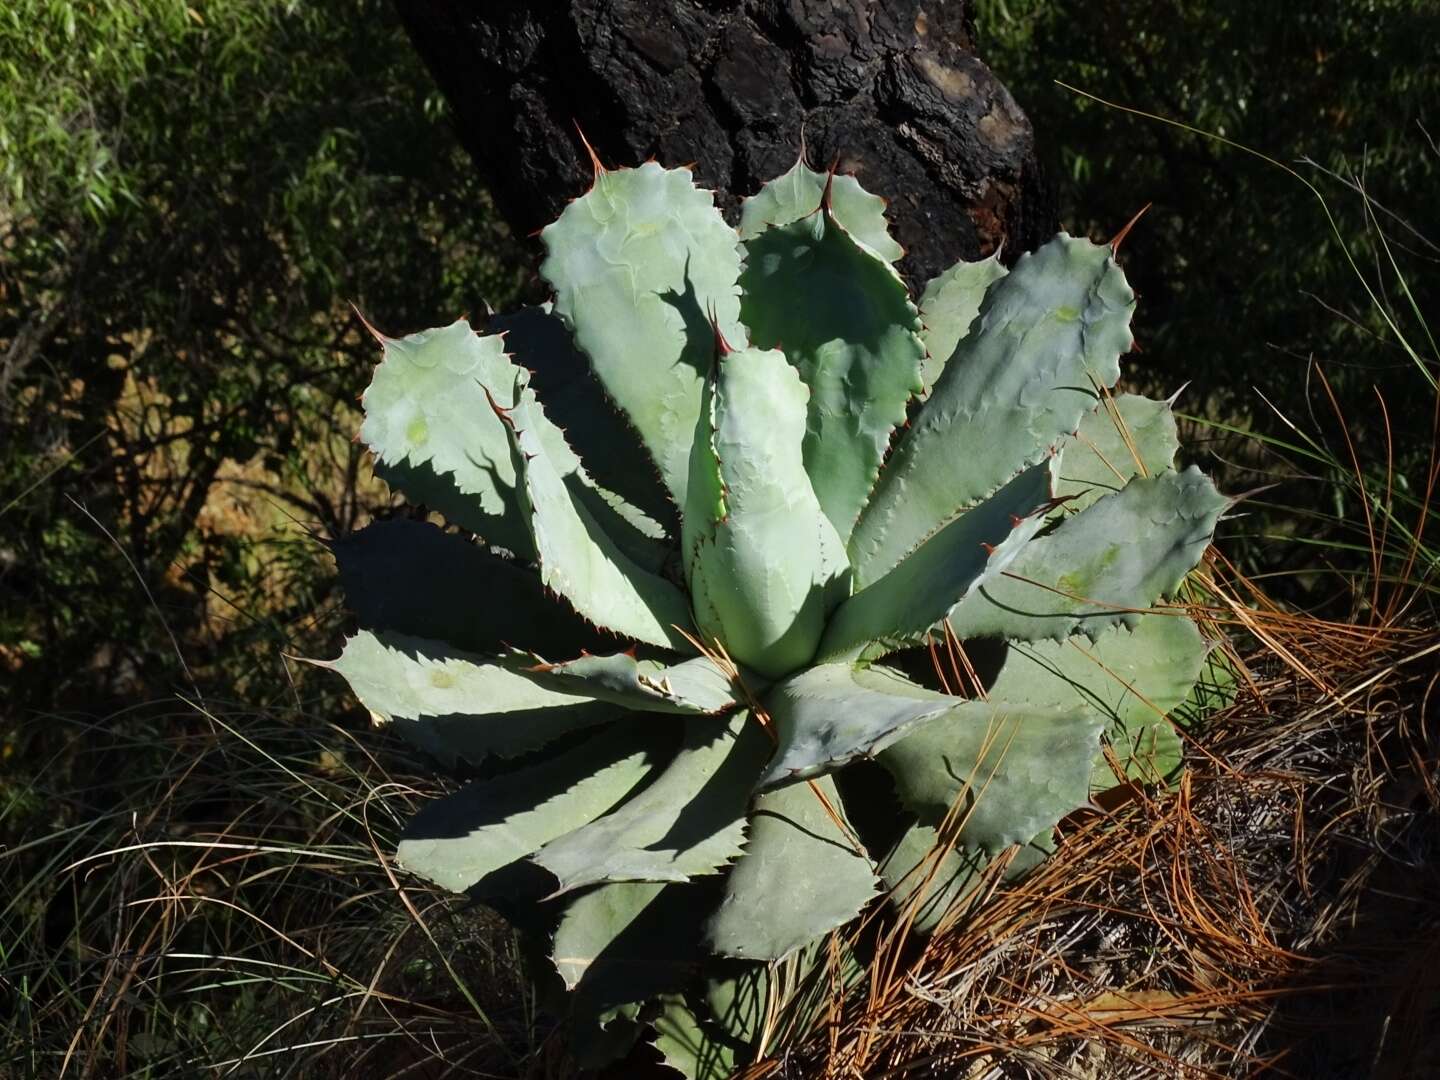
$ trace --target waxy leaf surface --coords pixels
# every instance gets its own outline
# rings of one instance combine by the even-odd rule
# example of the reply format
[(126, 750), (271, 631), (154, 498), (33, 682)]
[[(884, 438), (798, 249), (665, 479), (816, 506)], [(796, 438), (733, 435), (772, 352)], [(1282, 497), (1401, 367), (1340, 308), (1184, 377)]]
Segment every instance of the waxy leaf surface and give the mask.
[[(1082, 702), (1109, 721), (1105, 739), (1129, 778), (1143, 783), (1161, 783), (1170, 777), (1181, 764), (1182, 746), (1167, 716), (1189, 698), (1210, 649), (1192, 619), (1177, 613), (1153, 613), (1142, 616), (1133, 630), (1122, 626), (1109, 628), (1093, 641), (1081, 634), (1062, 641), (1014, 642), (989, 693), (997, 699), (1060, 707)], [(1117, 782), (1111, 767), (1103, 758), (1095, 764), (1093, 783), (1099, 788), (1110, 788)]]
[(723, 724), (710, 717), (676, 718), (683, 729), (681, 750), (653, 782), (613, 812), (543, 847), (533, 861), (556, 875), (562, 892), (602, 881), (681, 881), (715, 872), (739, 855), (744, 836), (746, 808), (769, 743), (749, 714), (741, 710)]
[(569, 601), (578, 613), (596, 625), (641, 642), (693, 652), (684, 632), (692, 627), (688, 603), (679, 589), (660, 575), (635, 563), (603, 529), (592, 512), (565, 482), (568, 448), (555, 446), (544, 436), (553, 429), (546, 421), (533, 394), (520, 393), (514, 407), (502, 413), (511, 436), (513, 468), (522, 481), (520, 501), (530, 529), (542, 582)]
[(689, 715), (715, 714), (732, 708), (744, 700), (739, 688), (707, 657), (698, 657), (672, 665), (624, 653), (605, 656), (590, 656), (555, 664), (545, 663), (535, 656), (513, 655), (507, 659), (507, 665), (538, 684), (562, 692), (581, 694), (639, 711)]
[(700, 406), (701, 388), (713, 351), (712, 314), (731, 341), (745, 340), (738, 321), (740, 256), (736, 235), (716, 210), (712, 194), (696, 187), (688, 169), (666, 169), (651, 161), (637, 168), (598, 172), (591, 190), (566, 206), (559, 219), (540, 233), (547, 253), (540, 272), (555, 289), (554, 311), (571, 327), (576, 344), (590, 359), (596, 377), (639, 435), (677, 506), (684, 506), (691, 443)]
[(920, 367), (924, 353), (918, 316), (896, 271), (850, 236), (831, 213), (823, 212), (783, 226), (768, 229), (748, 242), (740, 313), (758, 349), (782, 348), (810, 391), (803, 461), (821, 505), (842, 539), (847, 541), (871, 490), (895, 428), (905, 421), (907, 401), (922, 390)]
[(531, 854), (550, 841), (592, 821), (616, 805), (652, 772), (658, 740), (634, 722), (622, 723), (553, 757), (489, 779), (472, 782), (449, 796), (429, 802), (406, 826), (396, 856), (406, 869), (456, 893), (469, 889), (490, 873)]
[(1211, 539), (1219, 515), (1231, 503), (1194, 467), (1182, 473), (1166, 472), (1152, 478), (1136, 477), (1120, 492), (1103, 497), (1025, 546), (1002, 575), (974, 590), (950, 612), (950, 622), (960, 638), (1001, 636), (1024, 641), (1059, 639), (1081, 631), (1092, 637), (1118, 622), (1132, 626), (1142, 612), (1162, 596), (1173, 594), (1187, 573), (1197, 565)]
[(387, 632), (363, 631), (348, 639), (339, 659), (317, 663), (342, 675), (363, 705), (382, 720), (393, 722), (405, 736), (446, 763), (481, 761), (490, 755), (513, 756), (542, 746), (559, 736), (615, 717), (622, 710), (611, 704), (543, 688), (484, 657), (464, 652), (444, 643)]
[(746, 851), (724, 883), (724, 899), (706, 926), (710, 947), (723, 955), (752, 960), (779, 960), (818, 936), (853, 918), (879, 889), (873, 866), (844, 817), (842, 802), (831, 778), (824, 775), (814, 780), (792, 784), (762, 794), (756, 802)]
[(696, 616), (705, 635), (722, 640), (731, 656), (771, 678), (796, 669), (812, 658), (824, 627), (831, 586), (845, 575), (844, 547), (817, 500), (801, 455), (806, 429), (807, 390), (781, 352), (750, 349), (729, 352), (717, 358), (709, 437), (698, 440), (696, 456), (713, 454), (719, 493), (708, 479), (697, 476), (684, 530), (689, 576), (697, 599)]
[(919, 307), (922, 324), (921, 337), (927, 351), (922, 371), (926, 395), (934, 387), (950, 358), (978, 315), (984, 296), (989, 287), (1008, 272), (1001, 262), (998, 251), (990, 257), (972, 262), (961, 261), (929, 282), (922, 295)]
[[(828, 175), (809, 168), (802, 158), (787, 172), (763, 185), (760, 191), (742, 202), (740, 232), (741, 240), (752, 240), (770, 227), (788, 224), (820, 211)], [(851, 236), (889, 264), (903, 257), (903, 248), (890, 236), (885, 216), (886, 200), (864, 190), (854, 176), (835, 174), (831, 180), (831, 212)]]
[(959, 712), (921, 727), (879, 754), (879, 760), (893, 774), (901, 801), (928, 824), (940, 823), (954, 805), (962, 823), (955, 834), (960, 845), (980, 848), (992, 854), (1009, 845), (1027, 841), (1088, 800), (1091, 771), (1104, 721), (1098, 715), (1078, 709), (1047, 709), (1001, 702), (991, 697), (983, 715)]
[(1062, 234), (1035, 252), (1022, 256), (1010, 273), (987, 290), (974, 330), (964, 338), (908, 430), (899, 439), (849, 544), (858, 588), (882, 576), (931, 533), (990, 494), (1022, 470), (1047, 456), (1096, 404), (1097, 386), (1111, 387), (1119, 377), (1119, 357), (1131, 347), (1130, 320), (1135, 298), (1108, 248)]
[(359, 437), (377, 455), (376, 472), (412, 500), (443, 513), (449, 521), (484, 536), (489, 542), (524, 555), (530, 555), (529, 536), (515, 498), (515, 479), (504, 429), (489, 406), (484, 387), (489, 386), (504, 407), (514, 403), (507, 396), (514, 384), (515, 370), (498, 336), (478, 336), (464, 319), (450, 325), (395, 339), (382, 336), (384, 355), (361, 399), (365, 414)]
[(1101, 403), (1082, 420), (1077, 433), (1065, 442), (1055, 496), (1068, 499), (1066, 510), (1073, 513), (1107, 494), (1121, 490), (1133, 476), (1154, 476), (1172, 469), (1179, 445), (1175, 418), (1168, 402), (1126, 394)]
[(923, 641), (958, 602), (1003, 573), (1046, 522), (1039, 512), (1050, 499), (1054, 458), (1025, 471), (981, 504), (939, 530), (896, 567), (843, 602), (827, 627), (818, 652), (822, 659), (875, 659), (900, 648)]

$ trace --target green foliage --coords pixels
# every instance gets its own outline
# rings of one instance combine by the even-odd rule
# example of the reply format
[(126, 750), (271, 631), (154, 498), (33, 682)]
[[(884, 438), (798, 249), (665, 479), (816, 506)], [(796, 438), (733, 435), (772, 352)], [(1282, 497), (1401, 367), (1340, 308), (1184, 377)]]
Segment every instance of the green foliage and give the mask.
[(313, 611), (328, 599), (322, 558), (294, 521), (339, 536), (384, 497), (360, 468), (363, 448), (352, 445), (356, 395), (372, 362), (368, 338), (349, 306), (382, 302), (392, 317), (418, 325), (434, 304), (455, 312), (512, 298), (518, 275), (495, 261), (503, 249), (470, 165), (450, 135), (440, 105), (386, 0), (212, 0), (188, 5), (170, 0), (20, 0), (0, 6), (0, 512), (0, 636), (15, 702), (68, 703), (95, 711), (135, 693), (189, 692), (224, 685), (228, 693), (274, 693), (279, 647), (314, 639)]
[[(1429, 46), (1440, 26), (1440, 12), (1426, 0), (1396, 0), (1297, 7), (1183, 0), (1166, 6), (1163, 26), (1146, 0), (1120, 0), (1095, 10), (1077, 0), (978, 0), (977, 27), (987, 60), (1026, 108), (1061, 186), (1062, 215), (1075, 226), (1113, 232), (1146, 203), (1154, 204), (1125, 242), (1135, 255), (1137, 288), (1145, 298), (1141, 343), (1182, 379), (1199, 379), (1201, 391), (1243, 397), (1261, 369), (1267, 394), (1289, 396), (1305, 378), (1305, 357), (1322, 348), (1358, 352), (1356, 382), (1391, 379), (1381, 353), (1365, 346), (1365, 332), (1381, 325), (1339, 250), (1344, 238), (1364, 235), (1364, 205), (1341, 205), (1342, 235), (1332, 235), (1318, 206), (1302, 197), (1293, 179), (1218, 142), (1084, 99), (1054, 80), (1124, 106), (1170, 117), (1299, 167), (1313, 180), (1324, 181), (1321, 167), (1363, 176), (1367, 190), (1433, 241), (1433, 214), (1417, 197), (1434, 187), (1440, 162), (1417, 122), (1434, 131), (1428, 114), (1440, 84)], [(1360, 321), (1358, 326), (1336, 318), (1317, 299)], [(1215, 318), (1214, 297), (1228, 297), (1225, 318)], [(1237, 259), (1245, 268), (1245, 286), (1237, 288)], [(1413, 282), (1433, 298), (1431, 282)]]
[[(808, 661), (815, 653), (836, 588), (848, 572), (840, 537), (824, 512), (802, 460), (809, 397), (799, 375), (779, 350), (750, 349), (723, 353), (718, 359), (708, 410), (711, 422), (700, 429), (692, 457), (700, 474), (719, 483), (691, 493), (682, 541), (698, 622), (707, 636), (726, 642), (732, 656), (770, 678), (788, 673)], [(809, 543), (795, 543), (796, 536), (809, 533)]]
[[(374, 345), (349, 306), (381, 303), (394, 319), (423, 326), (433, 304), (453, 313), (511, 301), (518, 272), (497, 262), (508, 243), (388, 0), (10, 0), (0, 5), (0, 681), (5, 713), (0, 762), (4, 1007), (2, 1073), (39, 1080), (60, 1075), (175, 1076), (283, 1060), (313, 1077), (365, 1073), (342, 1048), (390, 1046), (410, 1009), (391, 994), (473, 1018), (443, 1056), (482, 1054), (499, 1068), (541, 1038), (507, 933), (481, 918), (423, 950), (369, 851), (372, 839), (388, 849), (414, 806), (416, 756), (395, 739), (369, 737), (365, 712), (320, 683), (302, 711), (282, 654), (332, 646), (330, 561), (308, 531), (343, 535), (385, 502), (352, 440)], [(427, 567), (495, 595), (501, 575), (474, 569), (474, 546), (454, 542)], [(486, 652), (498, 644), (392, 607), (375, 618)], [(447, 964), (464, 977), (512, 1045), (498, 1049)], [(383, 544), (353, 554), (357, 574), (390, 557)], [(391, 1011), (353, 1008), (372, 985)], [(594, 642), (583, 634), (566, 643), (567, 657)], [(207, 713), (176, 701), (200, 691)], [(396, 521), (407, 554), (417, 539)]]
[[(1228, 501), (1194, 468), (1177, 473), (1169, 403), (1108, 395), (1130, 341), (1131, 292), (1109, 249), (1062, 234), (1002, 276), (993, 264), (953, 271), (926, 293), (950, 357), (928, 357), (918, 312), (875, 237), (877, 204), (857, 188), (842, 202), (800, 165), (749, 203), (738, 238), (686, 172), (651, 164), (598, 177), (542, 235), (556, 306), (527, 313), (532, 336), (556, 356), (588, 355), (596, 383), (638, 435), (655, 467), (602, 488), (547, 411), (501, 320), (479, 334), (466, 322), (383, 342), (361, 432), (394, 483), (481, 537), (470, 562), (503, 585), (490, 599), (468, 579), (456, 538), (422, 527), (374, 526), (335, 545), (361, 629), (333, 663), (365, 705), (446, 758), (474, 761), (486, 775), (415, 818), (400, 845), (405, 866), (448, 888), (501, 897), (548, 945), (571, 998), (577, 1053), (594, 1065), (621, 1054), (654, 1019), (665, 1059), (693, 1077), (744, 1054), (757, 1030), (733, 1010), (744, 980), (788, 957), (803, 956), (921, 862), (920, 843), (944, 833), (955, 868), (935, 899), (896, 889), (891, 900), (924, 904), (927, 927), (997, 855), (1018, 869), (1046, 848), (1057, 820), (1115, 781), (1102, 753), (1140, 780), (1171, 773), (1165, 714), (1186, 700), (1206, 653), (1197, 628), (1175, 608), (1154, 609), (1198, 562)], [(952, 631), (967, 640), (992, 639), (1005, 655), (997, 678), (968, 697), (915, 683), (881, 661)], [(835, 775), (856, 758), (877, 758), (893, 776), (901, 806), (887, 834), (862, 821)], [(569, 661), (556, 652), (589, 633), (600, 642)], [(542, 640), (559, 609), (575, 617), (555, 643)], [(730, 991), (704, 990), (724, 969), (742, 972)], [(391, 571), (388, 562), (432, 558), (433, 566)], [(924, 365), (941, 374), (922, 401)], [(574, 411), (578, 432), (602, 421)]]

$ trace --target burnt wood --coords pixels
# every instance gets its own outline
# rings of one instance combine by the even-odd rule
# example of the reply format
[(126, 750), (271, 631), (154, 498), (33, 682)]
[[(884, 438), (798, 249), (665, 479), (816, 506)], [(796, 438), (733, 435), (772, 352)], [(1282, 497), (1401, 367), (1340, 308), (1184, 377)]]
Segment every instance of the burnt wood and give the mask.
[(811, 164), (822, 169), (833, 161), (892, 202), (892, 229), (908, 253), (898, 268), (917, 286), (961, 258), (982, 258), (1002, 243), (1011, 257), (1046, 240), (1055, 229), (1054, 200), (1037, 167), (1031, 124), (1003, 85), (975, 54), (974, 30), (965, 2), (893, 0), (396, 0), (397, 10), (453, 110), (460, 137), (491, 186), (498, 210), (518, 233), (528, 233), (553, 220), (567, 200), (586, 190), (592, 172), (577, 125), (609, 165), (633, 165), (652, 157), (669, 166), (691, 163), (700, 182), (716, 190), (722, 210), (734, 221), (740, 199), (793, 164), (803, 139)]

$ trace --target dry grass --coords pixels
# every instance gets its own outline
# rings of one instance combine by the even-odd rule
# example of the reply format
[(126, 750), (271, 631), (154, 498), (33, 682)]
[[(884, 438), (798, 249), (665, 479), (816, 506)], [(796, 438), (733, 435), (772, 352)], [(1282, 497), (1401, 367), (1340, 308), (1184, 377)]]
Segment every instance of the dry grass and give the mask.
[[(1432, 717), (1440, 697), (1440, 629), (1414, 629), (1413, 576), (1390, 588), (1373, 569), (1362, 622), (1324, 622), (1287, 612), (1211, 551), (1189, 610), (1215, 640), (1246, 641), (1236, 701), (1189, 733), (1188, 770), (1175, 791), (1122, 788), (1062, 823), (1060, 852), (1016, 885), (992, 881), (949, 915), (941, 931), (923, 940), (880, 904), (852, 937), (870, 963), (858, 983), (832, 978), (829, 1004), (806, 1030), (776, 1031), (779, 1054), (748, 1068), (744, 1077), (931, 1077), (1126, 1080), (1143, 1077), (1426, 1077), (1440, 1074), (1440, 736)], [(1, 1077), (571, 1077), (577, 1074), (525, 974), (515, 936), (492, 915), (397, 873), (391, 860), (400, 827), (436, 789), (429, 768), (387, 734), (320, 721), (298, 701), (257, 711), (168, 702), (104, 719), (42, 718), (56, 762), (30, 771), (47, 779), (36, 790), (8, 791), (0, 774), (0, 826), (21, 823), (21, 841), (0, 853), (0, 988), (6, 999)], [(950, 685), (980, 685), (961, 648), (934, 653)], [(1427, 513), (1403, 536), (1402, 567), (1416, 567)], [(1371, 548), (1383, 548), (1385, 520), (1367, 524)]]
[(386, 733), (348, 730), (304, 714), (169, 702), (138, 707), (96, 723), (73, 717), (43, 717), (54, 758), (33, 790), (19, 793), (0, 784), (3, 825), (47, 822), (0, 853), (5, 895), (0, 900), (0, 1076), (8, 1078), (514, 1076), (533, 1066), (544, 1076), (543, 1029), (511, 935), (492, 915), (449, 917), (450, 898), (406, 887), (389, 868), (399, 828), (421, 802), (438, 794), (423, 776), (431, 770)]

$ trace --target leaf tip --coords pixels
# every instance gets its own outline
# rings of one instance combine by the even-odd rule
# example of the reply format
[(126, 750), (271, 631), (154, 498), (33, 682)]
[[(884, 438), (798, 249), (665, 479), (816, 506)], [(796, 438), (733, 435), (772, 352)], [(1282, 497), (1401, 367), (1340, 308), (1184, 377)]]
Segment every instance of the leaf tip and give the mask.
[(592, 185), (609, 171), (604, 166), (577, 119), (571, 119), (592, 166)]
[(1152, 206), (1154, 202), (1148, 202), (1139, 210), (1132, 217), (1109, 242), (1112, 258), (1117, 256), (1121, 245), (1137, 222)]
[(369, 322), (356, 304), (351, 300), (350, 306), (356, 317), (367, 332), (383, 347), (392, 340), (378, 330)]

